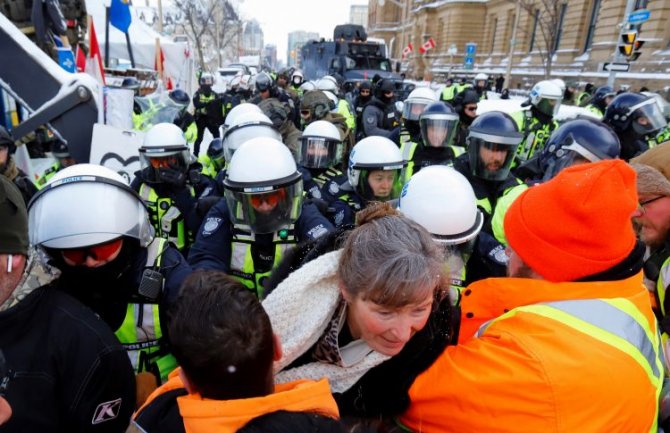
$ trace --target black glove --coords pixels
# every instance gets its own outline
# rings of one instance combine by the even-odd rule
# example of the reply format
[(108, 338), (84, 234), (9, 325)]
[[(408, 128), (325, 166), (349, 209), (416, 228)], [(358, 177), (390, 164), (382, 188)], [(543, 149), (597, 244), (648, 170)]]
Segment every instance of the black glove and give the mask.
[(177, 170), (167, 169), (159, 169), (158, 181), (169, 184), (174, 186), (183, 187), (186, 181), (186, 174)]

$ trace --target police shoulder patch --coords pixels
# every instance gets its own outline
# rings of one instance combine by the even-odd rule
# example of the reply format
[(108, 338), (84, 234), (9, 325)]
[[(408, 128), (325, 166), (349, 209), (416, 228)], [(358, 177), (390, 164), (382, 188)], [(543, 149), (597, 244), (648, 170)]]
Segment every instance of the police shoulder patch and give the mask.
[(222, 218), (216, 217), (208, 217), (203, 226), (202, 231), (202, 235), (204, 236), (208, 236), (215, 232), (219, 227), (222, 220)]

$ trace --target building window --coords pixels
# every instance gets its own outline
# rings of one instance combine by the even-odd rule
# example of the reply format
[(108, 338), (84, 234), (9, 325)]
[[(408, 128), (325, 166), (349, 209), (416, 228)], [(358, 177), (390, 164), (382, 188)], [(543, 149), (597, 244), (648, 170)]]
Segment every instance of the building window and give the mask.
[(490, 48), (491, 46), (490, 53), (493, 54), (496, 37), (496, 34), (498, 22), (498, 17), (494, 18), (492, 22), (491, 33)]
[(532, 52), (534, 48), (535, 41), (538, 24), (539, 20), (539, 16), (540, 12), (539, 9), (536, 9), (534, 15), (532, 32), (531, 33), (529, 48), (528, 53)]
[(552, 54), (556, 52), (560, 46), (560, 42), (562, 34), (562, 30), (565, 15), (567, 7), (567, 2), (560, 5), (559, 15), (557, 25), (555, 42), (552, 50)]
[(635, 3), (634, 10), (642, 9), (646, 9), (648, 2), (648, 0), (636, 0)]
[(598, 17), (601, 1), (599, 0), (594, 0), (592, 9), (591, 13), (591, 17), (589, 21), (589, 25), (586, 38), (584, 49), (583, 51), (586, 52), (590, 48), (592, 44)]

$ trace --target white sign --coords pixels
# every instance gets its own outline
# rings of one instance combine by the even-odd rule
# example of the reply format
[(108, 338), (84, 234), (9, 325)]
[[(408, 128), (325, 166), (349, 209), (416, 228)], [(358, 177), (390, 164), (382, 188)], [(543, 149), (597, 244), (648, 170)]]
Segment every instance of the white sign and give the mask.
[(449, 47), (448, 51), (446, 52), (450, 55), (456, 55), (458, 51), (457, 49), (457, 45), (452, 43)]
[(94, 124), (91, 148), (90, 163), (105, 166), (117, 172), (122, 176), (130, 183), (134, 177), (134, 173), (140, 169), (139, 154), (138, 149), (142, 144), (144, 133), (137, 131), (120, 129), (110, 125), (98, 124)]
[(630, 68), (630, 64), (628, 63), (616, 63), (606, 62), (602, 64), (602, 66), (601, 70), (605, 72), (609, 72), (613, 71), (618, 72), (628, 72)]

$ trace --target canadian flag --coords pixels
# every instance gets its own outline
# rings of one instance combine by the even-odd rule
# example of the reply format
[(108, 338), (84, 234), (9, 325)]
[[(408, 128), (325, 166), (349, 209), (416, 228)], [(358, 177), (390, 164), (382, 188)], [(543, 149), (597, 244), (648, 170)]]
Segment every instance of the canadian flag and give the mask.
[(434, 38), (431, 38), (423, 44), (420, 48), (419, 50), (421, 54), (423, 54), (436, 46), (435, 41), (432, 39)]
[(101, 59), (101, 55), (92, 18), (89, 22), (89, 53), (87, 58), (80, 46), (77, 47), (76, 60), (77, 69), (94, 77), (101, 85), (105, 86), (104, 70)]
[(413, 50), (413, 46), (411, 42), (403, 49), (402, 53), (402, 57), (403, 59), (409, 55)]

